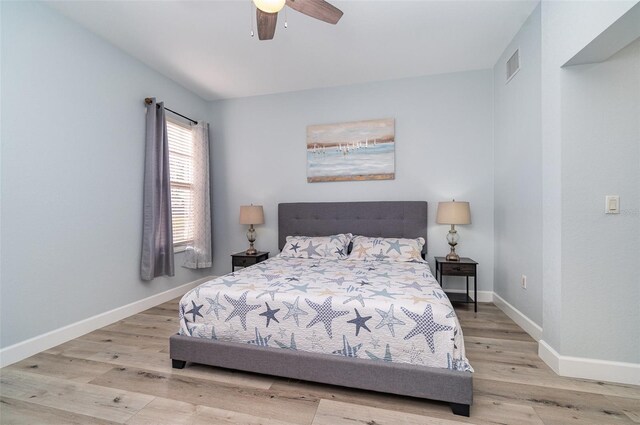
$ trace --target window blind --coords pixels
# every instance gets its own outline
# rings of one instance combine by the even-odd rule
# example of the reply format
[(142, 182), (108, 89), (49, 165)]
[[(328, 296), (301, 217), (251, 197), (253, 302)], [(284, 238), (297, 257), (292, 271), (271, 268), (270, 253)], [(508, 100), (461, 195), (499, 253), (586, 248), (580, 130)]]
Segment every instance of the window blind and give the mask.
[(194, 221), (193, 212), (194, 192), (193, 188), (194, 176), (193, 138), (191, 129), (182, 124), (167, 119), (167, 126), (169, 153), (170, 177), (171, 190), (173, 241), (175, 246), (185, 245), (194, 239)]

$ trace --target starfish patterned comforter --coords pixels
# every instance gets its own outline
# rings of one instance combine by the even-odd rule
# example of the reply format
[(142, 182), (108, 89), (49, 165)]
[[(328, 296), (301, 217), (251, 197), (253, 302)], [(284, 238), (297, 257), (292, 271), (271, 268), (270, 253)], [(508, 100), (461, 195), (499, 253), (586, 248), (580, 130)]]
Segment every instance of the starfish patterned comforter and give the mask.
[(306, 259), (277, 256), (264, 262), (207, 282), (185, 294), (180, 303), (180, 334), (289, 350), (296, 350), (465, 371), (473, 371), (465, 355), (462, 331), (456, 315), (447, 297), (431, 273), (427, 263), (325, 259)]

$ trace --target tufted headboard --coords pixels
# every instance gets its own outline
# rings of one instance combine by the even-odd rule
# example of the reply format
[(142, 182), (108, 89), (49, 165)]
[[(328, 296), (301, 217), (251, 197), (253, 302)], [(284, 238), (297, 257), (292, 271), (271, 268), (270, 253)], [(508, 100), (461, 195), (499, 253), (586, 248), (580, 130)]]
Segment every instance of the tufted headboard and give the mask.
[(423, 256), (427, 251), (427, 201), (379, 201), (375, 202), (332, 202), (310, 203), (282, 203), (278, 205), (278, 213), (279, 233), (278, 246), (280, 250), (284, 247), (287, 235), (321, 236), (342, 233), (375, 237), (393, 237), (412, 238), (423, 237), (425, 241)]

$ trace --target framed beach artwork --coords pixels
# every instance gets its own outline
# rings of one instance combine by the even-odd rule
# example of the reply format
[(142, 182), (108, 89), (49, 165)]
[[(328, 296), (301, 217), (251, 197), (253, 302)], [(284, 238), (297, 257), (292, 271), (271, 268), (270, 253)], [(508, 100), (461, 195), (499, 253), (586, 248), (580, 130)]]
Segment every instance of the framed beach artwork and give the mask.
[(313, 125), (307, 127), (307, 182), (316, 182), (349, 181), (372, 180), (387, 180), (395, 178), (395, 124), (394, 119), (378, 119), (335, 124)]

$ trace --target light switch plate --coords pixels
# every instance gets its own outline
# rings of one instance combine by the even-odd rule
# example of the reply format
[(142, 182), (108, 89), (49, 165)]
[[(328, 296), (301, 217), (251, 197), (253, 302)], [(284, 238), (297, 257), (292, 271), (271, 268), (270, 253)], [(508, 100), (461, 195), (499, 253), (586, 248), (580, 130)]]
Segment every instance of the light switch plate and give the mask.
[(608, 195), (605, 199), (605, 213), (608, 214), (619, 214), (620, 210), (619, 209), (619, 196), (617, 195)]

